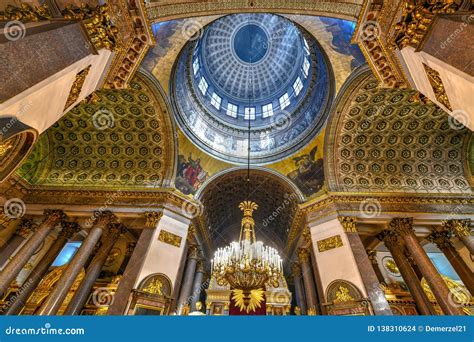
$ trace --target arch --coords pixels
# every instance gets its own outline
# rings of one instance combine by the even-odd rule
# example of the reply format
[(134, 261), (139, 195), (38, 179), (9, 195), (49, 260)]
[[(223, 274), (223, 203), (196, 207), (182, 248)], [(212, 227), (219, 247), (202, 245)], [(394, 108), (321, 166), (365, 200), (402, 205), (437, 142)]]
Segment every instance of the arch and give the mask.
[(326, 301), (329, 303), (349, 301), (354, 301), (358, 300), (363, 299), (362, 293), (358, 288), (358, 287), (351, 282), (341, 279), (337, 279), (328, 284), (326, 289), (325, 294)]
[(27, 157), (38, 137), (38, 133), (35, 129), (20, 122), (16, 117), (11, 116), (0, 118), (0, 127), (2, 127), (0, 131), (0, 183), (4, 181), (23, 161)]
[(472, 193), (466, 162), (466, 147), (472, 134), (466, 127), (455, 129), (450, 122), (449, 115), (434, 105), (422, 104), (415, 99), (416, 91), (404, 89), (389, 89), (379, 88), (376, 80), (367, 66), (355, 70), (344, 85), (333, 106), (325, 137), (325, 172), (329, 190), (336, 192), (369, 193), (427, 193), (440, 194), (444, 193), (461, 194)]
[(148, 2), (147, 10), (149, 20), (153, 22), (160, 22), (169, 20), (214, 15), (219, 15), (239, 13), (264, 13), (287, 14), (299, 14), (303, 12), (307, 15), (332, 17), (354, 21), (356, 21), (362, 8), (363, 0), (352, 0), (341, 2), (336, 0), (314, 1), (310, 0), (292, 1), (258, 1), (236, 0), (222, 2), (217, 0), (204, 2), (196, 0), (194, 1), (178, 2), (162, 4), (155, 0)]
[(170, 297), (172, 294), (172, 282), (168, 276), (162, 273), (153, 273), (144, 278), (140, 283), (138, 287), (138, 289), (143, 291), (144, 290), (154, 281), (158, 281), (161, 283), (161, 287), (162, 295)]
[[(290, 180), (285, 176), (274, 170), (264, 167), (252, 166), (250, 170), (255, 170), (259, 171), (266, 172), (276, 177), (277, 177), (289, 187), (290, 187), (297, 196), (299, 203), (303, 203), (305, 201), (305, 197), (296, 185)], [(201, 187), (197, 191), (195, 195), (195, 199), (201, 201), (203, 192), (205, 192), (207, 186), (217, 179), (229, 173), (243, 170), (247, 170), (247, 168), (243, 166), (238, 166), (226, 169), (225, 169), (213, 175), (203, 183)]]

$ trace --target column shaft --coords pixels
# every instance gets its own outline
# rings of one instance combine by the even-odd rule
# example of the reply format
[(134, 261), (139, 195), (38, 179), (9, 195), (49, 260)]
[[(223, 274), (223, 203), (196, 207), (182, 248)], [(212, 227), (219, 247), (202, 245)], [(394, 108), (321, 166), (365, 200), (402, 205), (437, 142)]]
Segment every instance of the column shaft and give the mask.
[(181, 291), (179, 296), (178, 305), (178, 313), (180, 313), (185, 305), (190, 303), (190, 297), (196, 268), (197, 264), (197, 257), (198, 251), (197, 246), (192, 245), (190, 248), (188, 260), (181, 287)]
[(0, 267), (1, 267), (7, 263), (9, 258), (10, 258), (17, 249), (26, 239), (25, 237), (15, 234), (12, 237), (2, 249), (1, 248), (0, 255)]
[(474, 292), (474, 278), (473, 274), (453, 246), (445, 244), (446, 245), (437, 245), (446, 257), (458, 275), (463, 283), (472, 295)]
[(317, 306), (317, 296), (316, 292), (314, 279), (312, 273), (310, 262), (310, 252), (306, 249), (301, 248), (298, 252), (298, 256), (300, 261), (303, 281), (305, 291), (307, 308), (309, 314), (310, 310), (314, 312), (318, 309)]
[(9, 287), (11, 282), (14, 280), (33, 254), (35, 253), (47, 236), (60, 220), (63, 218), (64, 214), (58, 211), (49, 211), (45, 213), (46, 217), (42, 222), (35, 234), (30, 237), (28, 241), (24, 244), (18, 252), (13, 258), (3, 269), (0, 273), (0, 296), (4, 294)]
[(193, 284), (190, 311), (196, 311), (196, 304), (199, 300), (202, 289), (202, 285), (204, 276), (204, 271), (202, 263), (200, 259), (197, 266)]
[(118, 225), (111, 225), (108, 230), (107, 234), (103, 235), (101, 241), (102, 243), (100, 247), (86, 270), (86, 274), (79, 287), (75, 293), (64, 313), (64, 315), (79, 315), (88, 298), (90, 292), (100, 274), (102, 268), (106, 261), (109, 254), (123, 229)]
[(451, 298), (452, 294), (441, 276), (418, 241), (412, 229), (412, 219), (402, 218), (399, 219), (394, 219), (391, 224), (393, 228), (402, 238), (408, 251), (416, 263), (418, 264), (423, 275), (441, 308), (445, 314), (454, 315), (464, 315), (461, 309), (455, 305)]
[(350, 244), (352, 252), (356, 261), (362, 280), (368, 296), (371, 302), (375, 315), (392, 315), (391, 309), (387, 301), (371, 262), (368, 256), (357, 231), (355, 219), (350, 217), (339, 217), (340, 220)]
[(60, 252), (68, 240), (75, 232), (79, 231), (79, 226), (73, 223), (65, 222), (62, 229), (57, 238), (25, 281), (21, 288), (21, 292), (16, 299), (8, 309), (5, 314), (8, 315), (16, 315), (26, 303), (29, 297), (37, 287)]
[(385, 234), (383, 240), (387, 248), (391, 254), (399, 270), (401, 275), (409, 290), (411, 295), (415, 301), (418, 310), (421, 315), (435, 315), (436, 313), (432, 305), (422, 287), (421, 283), (412, 267), (403, 252), (403, 246), (394, 234), (389, 232), (384, 232)]
[(48, 297), (42, 305), (38, 312), (38, 315), (53, 315), (57, 313), (69, 291), (77, 276), (86, 262), (89, 256), (102, 234), (102, 227), (98, 226), (92, 228), (87, 237), (82, 243), (81, 246), (63, 273)]
[(292, 272), (295, 288), (295, 293), (297, 306), (301, 309), (301, 314), (306, 315), (307, 313), (303, 286), (302, 282), (301, 271), (302, 273), (300, 264), (296, 263), (294, 264), (293, 265)]

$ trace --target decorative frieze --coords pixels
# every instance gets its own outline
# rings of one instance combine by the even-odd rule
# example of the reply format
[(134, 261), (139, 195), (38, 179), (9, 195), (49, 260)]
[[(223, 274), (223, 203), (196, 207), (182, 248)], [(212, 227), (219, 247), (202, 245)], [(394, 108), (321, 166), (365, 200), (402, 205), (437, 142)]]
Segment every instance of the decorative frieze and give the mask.
[(427, 77), (432, 88), (436, 99), (439, 102), (448, 109), (452, 112), (452, 108), (447, 94), (442, 80), (440, 74), (435, 70), (427, 65), (423, 63), (423, 66), (425, 70)]
[(318, 250), (320, 252), (324, 252), (333, 249), (338, 248), (343, 246), (343, 243), (340, 235), (335, 235), (317, 242)]
[(179, 248), (181, 245), (182, 237), (174, 234), (163, 229), (162, 228), (159, 234), (158, 239), (158, 240), (162, 242)]

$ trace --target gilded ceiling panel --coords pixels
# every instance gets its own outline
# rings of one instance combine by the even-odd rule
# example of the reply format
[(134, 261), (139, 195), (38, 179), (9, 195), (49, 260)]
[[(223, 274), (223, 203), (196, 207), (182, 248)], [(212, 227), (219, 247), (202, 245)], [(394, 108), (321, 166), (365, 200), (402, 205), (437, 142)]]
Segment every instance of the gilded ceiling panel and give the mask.
[(421, 104), (413, 100), (415, 92), (406, 90), (394, 90), (377, 88), (377, 81), (369, 72), (360, 73), (346, 88), (338, 103), (335, 114), (328, 125), (326, 137), (326, 160), (325, 171), (331, 191), (355, 192), (471, 193), (466, 160), (467, 144), (472, 133), (465, 127), (454, 124), (447, 113), (433, 105)]
[(45, 132), (29, 157), (18, 172), (25, 180), (35, 185), (92, 188), (112, 188), (116, 189), (160, 187), (165, 179), (172, 173), (174, 156), (173, 137), (166, 108), (162, 98), (152, 87), (150, 81), (143, 76), (138, 76), (130, 85), (130, 90), (101, 90), (96, 93), (97, 97), (93, 102), (78, 105)]

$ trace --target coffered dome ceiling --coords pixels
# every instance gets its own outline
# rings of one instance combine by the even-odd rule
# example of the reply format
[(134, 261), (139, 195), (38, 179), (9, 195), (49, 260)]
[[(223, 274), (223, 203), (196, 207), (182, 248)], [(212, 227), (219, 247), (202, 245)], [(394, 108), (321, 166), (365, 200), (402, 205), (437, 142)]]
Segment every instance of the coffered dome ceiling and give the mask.
[(176, 65), (172, 82), (174, 107), (177, 120), (184, 132), (195, 144), (208, 153), (222, 160), (235, 163), (245, 163), (247, 158), (248, 132), (249, 120), (251, 128), (251, 158), (253, 164), (263, 164), (284, 158), (305, 145), (321, 128), (328, 113), (327, 109), (332, 95), (332, 71), (318, 42), (310, 35), (285, 18), (269, 14), (242, 14), (223, 17), (213, 22), (205, 28), (199, 39), (190, 41), (183, 49)]
[(153, 188), (160, 187), (164, 180), (172, 177), (174, 155), (173, 136), (171, 125), (164, 101), (156, 89), (144, 75), (138, 75), (130, 85), (129, 90), (103, 90), (96, 92), (97, 96), (95, 103), (81, 104), (73, 109), (43, 134), (30, 156), (18, 171), (23, 178), (32, 184), (37, 185), (96, 188)]
[(371, 72), (358, 72), (347, 85), (329, 124), (329, 130), (326, 135), (326, 156), (325, 171), (330, 190), (349, 192), (394, 192), (439, 193), (471, 193), (470, 176), (467, 166), (467, 150), (472, 133), (465, 127), (455, 124), (447, 113), (433, 105), (423, 105), (412, 100), (416, 92), (405, 90), (394, 90), (377, 88), (377, 83)]

